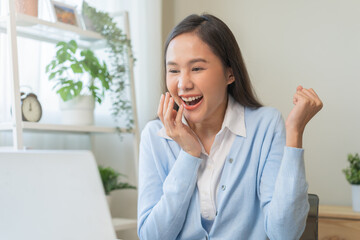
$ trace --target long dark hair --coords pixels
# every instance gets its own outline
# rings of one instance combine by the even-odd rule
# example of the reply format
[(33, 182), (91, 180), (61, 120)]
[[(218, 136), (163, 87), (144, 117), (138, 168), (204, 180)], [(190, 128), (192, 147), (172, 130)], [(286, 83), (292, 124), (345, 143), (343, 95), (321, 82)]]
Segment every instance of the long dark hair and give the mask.
[(187, 17), (176, 26), (173, 29), (170, 33), (165, 43), (164, 59), (165, 63), (165, 82), (166, 80), (166, 54), (170, 41), (179, 35), (185, 33), (193, 32), (212, 49), (213, 53), (221, 59), (224, 67), (229, 67), (233, 70), (233, 74), (236, 80), (228, 86), (227, 92), (232, 95), (233, 98), (242, 105), (253, 108), (261, 107), (262, 105), (258, 100), (251, 84), (250, 79), (237, 42), (233, 34), (226, 24), (218, 18), (209, 14), (198, 15), (194, 14)]

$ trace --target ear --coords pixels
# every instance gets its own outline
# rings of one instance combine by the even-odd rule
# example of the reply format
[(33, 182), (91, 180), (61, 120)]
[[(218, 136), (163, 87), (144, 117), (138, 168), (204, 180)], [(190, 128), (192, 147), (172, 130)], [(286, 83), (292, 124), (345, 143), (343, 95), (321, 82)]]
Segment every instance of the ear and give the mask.
[(226, 73), (227, 84), (229, 85), (235, 81), (235, 77), (234, 77), (232, 68), (227, 68)]

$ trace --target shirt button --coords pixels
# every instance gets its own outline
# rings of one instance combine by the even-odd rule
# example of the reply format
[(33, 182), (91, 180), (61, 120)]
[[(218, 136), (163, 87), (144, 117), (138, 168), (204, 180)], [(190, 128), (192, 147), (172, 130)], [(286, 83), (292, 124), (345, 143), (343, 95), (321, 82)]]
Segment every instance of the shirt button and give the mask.
[(224, 192), (226, 188), (226, 185), (222, 185), (221, 188)]
[(230, 158), (229, 161), (230, 165), (233, 161), (233, 158)]

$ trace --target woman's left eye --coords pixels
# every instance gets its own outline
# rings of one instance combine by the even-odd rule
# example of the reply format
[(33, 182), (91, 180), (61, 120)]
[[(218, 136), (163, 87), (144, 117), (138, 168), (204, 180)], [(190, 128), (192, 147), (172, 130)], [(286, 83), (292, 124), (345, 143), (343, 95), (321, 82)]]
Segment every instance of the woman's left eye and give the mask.
[(200, 67), (195, 67), (191, 69), (193, 70), (191, 71), (200, 71), (204, 69)]

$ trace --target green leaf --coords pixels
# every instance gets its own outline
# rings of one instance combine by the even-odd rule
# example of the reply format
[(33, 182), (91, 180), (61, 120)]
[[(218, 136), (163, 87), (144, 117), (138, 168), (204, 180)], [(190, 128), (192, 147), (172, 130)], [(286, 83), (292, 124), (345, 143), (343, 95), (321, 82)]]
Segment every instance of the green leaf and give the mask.
[(57, 43), (56, 46), (58, 48), (66, 48), (67, 47), (67, 43), (63, 41), (61, 41)]
[(49, 75), (49, 80), (51, 80), (56, 76), (56, 72), (54, 72)]
[(75, 53), (78, 47), (78, 46), (75, 40), (71, 40), (71, 42), (70, 40), (68, 46), (70, 50), (74, 53)]
[(82, 66), (86, 72), (90, 72), (91, 71), (87, 64), (83, 62), (81, 62)]
[(71, 69), (72, 69), (74, 73), (83, 73), (83, 71), (81, 67), (78, 63), (73, 63), (75, 64), (71, 64)]
[(360, 184), (360, 158), (358, 153), (354, 154), (356, 155), (348, 154), (348, 159), (347, 159), (350, 164), (351, 165), (347, 168), (342, 170), (346, 177), (346, 178), (350, 184)]
[(61, 88), (56, 92), (59, 93), (63, 101), (67, 101), (72, 99), (72, 96), (70, 92), (70, 88), (68, 87), (65, 87)]
[(118, 179), (119, 175), (120, 177), (120, 173), (116, 171), (112, 168), (110, 167), (106, 167), (98, 166), (99, 171), (103, 185), (106, 195), (109, 195), (111, 191), (113, 191), (119, 189), (136, 189), (136, 187), (131, 185), (127, 183), (119, 182)]
[(57, 60), (58, 58), (59, 64), (65, 63), (63, 62), (67, 61), (70, 61), (71, 57), (72, 56), (68, 53), (66, 52), (62, 52), (57, 55)]
[(46, 73), (48, 73), (50, 69), (51, 65), (52, 64), (48, 64), (46, 67)]
[(80, 93), (82, 89), (83, 83), (79, 81), (80, 82), (77, 82), (74, 86), (74, 95), (76, 96), (80, 95)]

